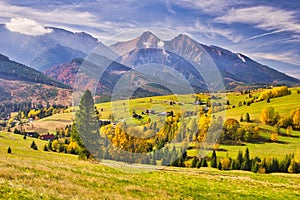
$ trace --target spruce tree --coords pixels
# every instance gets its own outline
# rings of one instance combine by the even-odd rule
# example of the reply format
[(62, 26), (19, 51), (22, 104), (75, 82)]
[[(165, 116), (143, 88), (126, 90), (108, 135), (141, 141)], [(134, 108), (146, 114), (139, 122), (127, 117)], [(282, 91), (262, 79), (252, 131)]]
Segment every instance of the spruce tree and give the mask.
[(197, 166), (198, 160), (195, 156), (192, 161), (191, 168), (195, 168)]
[(199, 159), (196, 165), (197, 168), (199, 169), (201, 166), (202, 162), (201, 158), (200, 161)]
[(217, 158), (215, 150), (213, 150), (211, 161), (211, 167), (216, 168), (217, 168)]
[(220, 170), (222, 170), (222, 166), (221, 162), (219, 162), (217, 168)]
[(75, 126), (73, 125), (74, 126), (71, 135), (73, 134), (74, 139), (78, 144), (80, 148), (79, 153), (79, 158), (85, 159), (90, 157), (90, 151), (92, 151), (95, 155), (99, 150), (99, 136), (98, 118), (95, 113), (95, 109), (94, 102), (91, 92), (88, 90), (86, 91), (85, 91), (81, 99), (79, 107), (79, 111), (76, 113), (75, 122)]
[(201, 167), (208, 167), (208, 166), (207, 162), (205, 158), (203, 158), (201, 163)]
[(245, 116), (246, 120), (245, 118), (246, 122), (250, 122), (251, 120), (250, 121), (250, 117), (249, 113), (246, 113), (246, 118)]
[(33, 141), (31, 145), (31, 148), (35, 150), (38, 150), (38, 148), (34, 141)]
[(242, 162), (241, 166), (241, 170), (243, 170), (250, 171), (251, 169), (251, 162), (249, 153), (249, 149), (247, 148), (246, 147), (245, 155)]
[(11, 148), (9, 146), (7, 152), (7, 153), (11, 154), (12, 152)]
[(236, 161), (235, 165), (236, 163), (235, 168), (236, 170), (240, 170), (241, 169), (241, 165), (243, 161), (243, 158), (242, 151), (239, 151), (237, 157)]
[(43, 149), (44, 151), (48, 151), (48, 148), (46, 144), (45, 144)]

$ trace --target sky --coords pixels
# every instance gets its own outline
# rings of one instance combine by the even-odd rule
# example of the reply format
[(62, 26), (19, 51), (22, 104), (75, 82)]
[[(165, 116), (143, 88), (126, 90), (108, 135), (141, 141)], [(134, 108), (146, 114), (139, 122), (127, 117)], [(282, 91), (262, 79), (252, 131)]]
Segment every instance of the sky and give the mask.
[(278, 0), (158, 0), (80, 0), (29, 0), (25, 1), (13, 0), (0, 0), (0, 24), (6, 24), (7, 29), (25, 34), (41, 35), (51, 32), (50, 26), (62, 28), (75, 32), (87, 32), (106, 44), (110, 44), (118, 40), (126, 40), (134, 38), (146, 30), (152, 31), (163, 40), (168, 40), (180, 33), (186, 34), (203, 44), (219, 46), (228, 50), (241, 53), (263, 64), (267, 65), (294, 77), (300, 78), (300, 0), (290, 0), (286, 1)]

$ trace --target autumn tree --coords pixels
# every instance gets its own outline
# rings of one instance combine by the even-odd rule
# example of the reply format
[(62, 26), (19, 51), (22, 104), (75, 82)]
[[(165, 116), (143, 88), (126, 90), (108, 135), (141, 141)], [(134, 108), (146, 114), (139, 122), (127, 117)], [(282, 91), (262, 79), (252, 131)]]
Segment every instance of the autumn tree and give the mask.
[(298, 108), (298, 109), (294, 111), (292, 117), (293, 123), (293, 127), (296, 129), (300, 129), (300, 108)]
[(264, 108), (261, 113), (260, 117), (260, 121), (265, 124), (272, 125), (276, 124), (277, 123), (279, 119), (279, 116), (278, 112), (275, 111), (274, 107), (267, 107), (269, 108)]
[(236, 119), (230, 118), (226, 120), (223, 127), (224, 131), (223, 139), (231, 139), (238, 140), (237, 133), (238, 128), (240, 128), (240, 124), (239, 123)]

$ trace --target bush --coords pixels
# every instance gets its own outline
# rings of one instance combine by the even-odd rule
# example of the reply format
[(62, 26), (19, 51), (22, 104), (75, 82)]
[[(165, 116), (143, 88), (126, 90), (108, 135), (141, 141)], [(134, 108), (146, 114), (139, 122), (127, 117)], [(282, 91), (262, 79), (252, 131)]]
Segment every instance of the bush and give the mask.
[(11, 154), (12, 152), (11, 148), (9, 146), (7, 152), (7, 153)]

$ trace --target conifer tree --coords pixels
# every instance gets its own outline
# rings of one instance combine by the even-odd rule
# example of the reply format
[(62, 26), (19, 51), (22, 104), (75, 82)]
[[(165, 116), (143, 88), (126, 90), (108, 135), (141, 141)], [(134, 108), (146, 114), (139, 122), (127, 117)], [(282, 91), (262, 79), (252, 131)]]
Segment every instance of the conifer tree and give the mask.
[(195, 168), (197, 166), (198, 160), (195, 156), (192, 161), (191, 168)]
[(97, 117), (95, 113), (95, 109), (94, 102), (91, 92), (89, 90), (85, 91), (81, 99), (79, 107), (79, 111), (76, 114), (75, 120), (75, 124), (73, 124), (71, 135), (72, 139), (77, 142), (80, 148), (79, 153), (79, 157), (83, 159), (89, 158), (91, 154), (90, 153), (91, 150), (94, 154), (99, 153), (100, 148), (99, 147), (99, 130)]
[(217, 158), (215, 150), (213, 150), (211, 161), (211, 167), (216, 168), (217, 168)]
[(201, 163), (201, 167), (208, 167), (208, 166), (207, 162), (205, 158), (203, 158)]
[(247, 148), (246, 147), (245, 155), (242, 162), (241, 166), (241, 170), (243, 170), (250, 171), (251, 169), (251, 162), (249, 153), (249, 149)]
[(12, 151), (10, 147), (8, 147), (7, 153), (10, 154), (12, 153)]

